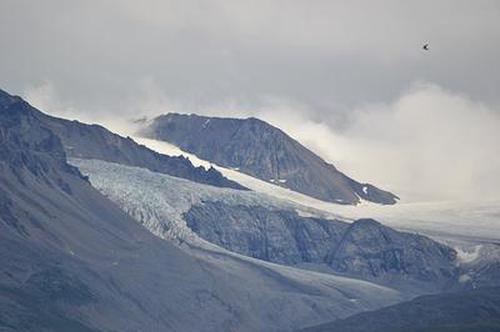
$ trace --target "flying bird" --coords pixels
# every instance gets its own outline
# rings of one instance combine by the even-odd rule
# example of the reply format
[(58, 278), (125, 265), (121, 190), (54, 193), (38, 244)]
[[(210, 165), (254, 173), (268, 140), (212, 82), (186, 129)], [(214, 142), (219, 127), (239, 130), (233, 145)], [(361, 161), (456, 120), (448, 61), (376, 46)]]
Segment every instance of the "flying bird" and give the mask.
[(426, 51), (429, 51), (429, 43), (427, 43), (423, 45), (422, 49)]

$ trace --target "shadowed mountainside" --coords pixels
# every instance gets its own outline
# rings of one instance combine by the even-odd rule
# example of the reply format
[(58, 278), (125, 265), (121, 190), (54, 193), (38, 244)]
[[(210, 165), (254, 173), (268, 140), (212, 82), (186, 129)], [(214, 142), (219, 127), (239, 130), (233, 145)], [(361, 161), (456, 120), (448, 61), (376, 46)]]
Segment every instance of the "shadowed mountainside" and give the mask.
[(500, 288), (487, 288), (456, 293), (452, 293), (423, 296), (410, 301), (373, 311), (355, 315), (348, 318), (302, 330), (304, 332), (436, 332), (491, 332), (500, 331)]

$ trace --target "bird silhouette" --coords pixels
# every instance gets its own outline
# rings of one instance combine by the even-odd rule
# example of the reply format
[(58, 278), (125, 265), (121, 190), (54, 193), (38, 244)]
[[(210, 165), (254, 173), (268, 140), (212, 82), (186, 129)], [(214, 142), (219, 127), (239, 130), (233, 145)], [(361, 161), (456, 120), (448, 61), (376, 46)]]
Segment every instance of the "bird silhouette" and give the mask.
[(422, 49), (426, 51), (429, 51), (429, 43), (427, 43), (423, 45)]

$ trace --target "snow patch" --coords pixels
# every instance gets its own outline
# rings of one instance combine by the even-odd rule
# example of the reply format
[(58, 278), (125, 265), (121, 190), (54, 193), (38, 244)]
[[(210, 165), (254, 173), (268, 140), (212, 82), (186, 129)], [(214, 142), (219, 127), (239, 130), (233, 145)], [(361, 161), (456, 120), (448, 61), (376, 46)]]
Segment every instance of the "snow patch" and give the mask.
[(456, 250), (457, 254), (457, 259), (459, 263), (469, 263), (473, 262), (479, 258), (481, 249), (484, 246), (480, 245), (476, 245), (471, 249), (465, 249), (457, 247), (458, 248), (453, 248)]
[(472, 280), (471, 276), (468, 275), (468, 274), (464, 274), (459, 276), (459, 282), (462, 283), (466, 283)]
[(317, 215), (316, 214), (301, 210), (302, 209), (297, 209), (295, 210), (300, 217), (308, 218), (317, 217)]

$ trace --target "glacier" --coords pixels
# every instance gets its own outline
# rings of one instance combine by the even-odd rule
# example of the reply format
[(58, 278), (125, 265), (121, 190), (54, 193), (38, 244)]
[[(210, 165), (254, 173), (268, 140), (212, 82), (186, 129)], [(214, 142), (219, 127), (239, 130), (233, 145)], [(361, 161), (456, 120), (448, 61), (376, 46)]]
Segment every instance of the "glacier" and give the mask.
[(130, 215), (159, 237), (180, 241), (189, 241), (198, 245), (211, 246), (203, 241), (187, 226), (183, 216), (191, 207), (204, 201), (218, 201), (232, 205), (261, 206), (266, 208), (295, 209), (296, 205), (264, 194), (252, 191), (242, 191), (201, 184), (180, 178), (153, 172), (143, 168), (133, 167), (99, 160), (71, 158), (69, 163), (79, 168), (82, 173), (90, 177), (92, 185), (112, 200), (116, 202)]
[(134, 136), (134, 140), (157, 152), (173, 156), (183, 155), (188, 158), (194, 165), (207, 167), (213, 166), (225, 176), (256, 192), (262, 193), (295, 204), (299, 213), (311, 213), (322, 218), (339, 219), (349, 221), (368, 217), (383, 221), (384, 225), (403, 230), (417, 232), (456, 245), (467, 246), (485, 242), (496, 243), (500, 242), (500, 201), (492, 200), (461, 202), (448, 201), (442, 202), (406, 202), (402, 201), (394, 205), (379, 205), (364, 201), (355, 206), (343, 205), (322, 201), (300, 193), (255, 178), (232, 169), (225, 168), (207, 161), (203, 160), (192, 154), (188, 153), (173, 145), (163, 141)]
[[(231, 256), (245, 260), (258, 258), (258, 264), (275, 263), (278, 269), (282, 264), (331, 274), (357, 278), (402, 290), (406, 293), (420, 294), (441, 289), (442, 285), (455, 280), (454, 254), (449, 248), (418, 235), (396, 232), (374, 221), (358, 221), (350, 225), (340, 220), (330, 220), (317, 217), (323, 212), (262, 193), (210, 186), (140, 168), (91, 159), (70, 159), (70, 163), (79, 168), (82, 173), (88, 176), (93, 186), (118, 205), (136, 220), (157, 236), (189, 247)], [(311, 215), (316, 218), (304, 219), (299, 215)], [(348, 262), (354, 258), (358, 263), (353, 265)], [(367, 249), (371, 254), (363, 254)]]

